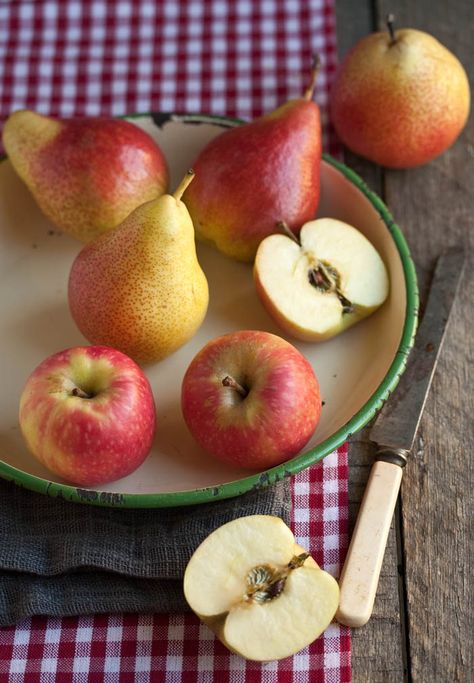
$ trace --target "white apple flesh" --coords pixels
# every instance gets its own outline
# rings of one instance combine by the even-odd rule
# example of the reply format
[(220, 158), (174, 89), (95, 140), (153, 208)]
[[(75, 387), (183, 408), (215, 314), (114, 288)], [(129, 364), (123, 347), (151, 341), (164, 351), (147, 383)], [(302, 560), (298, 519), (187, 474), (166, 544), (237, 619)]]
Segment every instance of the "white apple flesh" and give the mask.
[(131, 473), (142, 463), (150, 451), (155, 429), (156, 413), (152, 391), (147, 378), (139, 366), (126, 355), (112, 348), (99, 346), (85, 346), (68, 349), (52, 355), (40, 364), (28, 378), (20, 400), (19, 419), (22, 432), (29, 450), (47, 468), (67, 481), (82, 486), (95, 486), (121, 478)]
[(264, 239), (259, 245), (254, 266), (254, 276), (257, 292), (267, 310), (281, 328), (296, 338), (306, 341), (322, 341), (336, 335), (372, 313), (386, 300), (389, 288), (389, 280), (385, 266), (379, 254), (369, 240), (357, 229), (341, 221), (329, 218), (322, 218), (307, 223), (302, 227), (298, 241), (284, 234), (274, 234)]
[(315, 640), (327, 627), (335, 615), (339, 600), (339, 588), (335, 579), (325, 571), (321, 570), (312, 558), (297, 544), (291, 531), (280, 518), (268, 515), (254, 515), (236, 519), (220, 527), (206, 538), (191, 557), (184, 574), (184, 594), (191, 608), (217, 635), (228, 648), (249, 660), (264, 661), (281, 659), (297, 652)]
[(239, 331), (213, 339), (195, 356), (187, 370), (182, 383), (182, 412), (188, 428), (202, 448), (222, 461), (248, 469), (265, 469), (281, 463), (296, 455), (310, 439), (320, 418), (321, 404), (319, 385), (309, 361), (290, 343), (276, 335), (261, 331)]

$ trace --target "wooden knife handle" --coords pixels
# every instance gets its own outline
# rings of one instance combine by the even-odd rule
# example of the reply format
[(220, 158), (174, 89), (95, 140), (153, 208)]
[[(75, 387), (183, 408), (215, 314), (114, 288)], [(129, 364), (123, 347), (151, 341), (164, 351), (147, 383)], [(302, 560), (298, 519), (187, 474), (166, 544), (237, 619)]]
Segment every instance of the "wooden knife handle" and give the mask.
[(366, 624), (372, 612), (388, 535), (400, 487), (403, 471), (401, 465), (381, 460), (375, 462), (371, 471), (340, 579), (340, 604), (335, 618), (341, 623), (351, 627), (360, 627)]

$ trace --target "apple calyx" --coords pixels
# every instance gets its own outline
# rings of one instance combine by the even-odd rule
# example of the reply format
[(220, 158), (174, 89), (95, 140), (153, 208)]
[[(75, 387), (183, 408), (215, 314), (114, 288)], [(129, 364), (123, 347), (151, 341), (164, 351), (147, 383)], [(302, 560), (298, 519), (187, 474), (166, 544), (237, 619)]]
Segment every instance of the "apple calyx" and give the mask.
[(235, 380), (232, 376), (227, 376), (222, 379), (222, 384), (227, 387), (230, 387), (236, 391), (244, 398), (248, 395), (249, 391)]
[(390, 38), (389, 45), (390, 46), (394, 45), (397, 41), (394, 26), (395, 19), (395, 15), (391, 13), (389, 13), (386, 17), (386, 24), (389, 34)]
[(182, 196), (187, 188), (194, 178), (195, 174), (194, 170), (190, 167), (172, 195), (176, 200), (178, 202), (181, 200)]
[(313, 99), (314, 92), (318, 75), (321, 67), (321, 63), (319, 55), (315, 52), (312, 57), (312, 64), (310, 77), (310, 81), (303, 95), (303, 99), (310, 101)]
[(302, 553), (294, 556), (283, 570), (279, 570), (273, 566), (266, 564), (257, 566), (250, 570), (246, 578), (248, 589), (244, 597), (244, 601), (253, 601), (260, 604), (277, 598), (283, 591), (287, 578), (291, 571), (302, 566), (309, 556), (309, 553)]
[[(340, 275), (336, 269), (328, 263), (317, 260), (316, 265), (309, 269), (308, 274), (309, 283), (322, 293), (335, 293), (339, 300), (342, 306), (342, 314), (354, 313), (354, 304), (344, 296), (340, 289)], [(281, 230), (301, 247), (301, 242), (291, 230), (285, 221), (277, 221), (277, 228)], [(314, 256), (310, 257), (314, 260)]]

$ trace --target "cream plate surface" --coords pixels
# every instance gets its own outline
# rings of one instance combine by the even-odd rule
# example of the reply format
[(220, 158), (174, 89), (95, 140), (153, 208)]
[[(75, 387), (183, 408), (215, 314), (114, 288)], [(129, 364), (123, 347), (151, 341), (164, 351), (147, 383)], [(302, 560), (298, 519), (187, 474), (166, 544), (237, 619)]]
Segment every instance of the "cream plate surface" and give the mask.
[[(0, 350), (2, 387), (0, 399), (0, 475), (36, 490), (92, 503), (147, 507), (177, 505), (236, 495), (258, 484), (265, 484), (295, 472), (328, 454), (374, 415), (403, 370), (416, 325), (417, 292), (413, 265), (400, 231), (363, 187), (355, 182), (356, 177), (330, 160), (323, 161), (321, 199), (318, 215), (341, 219), (360, 229), (376, 247), (388, 268), (391, 286), (388, 300), (375, 314), (333, 339), (319, 344), (301, 343), (285, 335), (266, 314), (255, 292), (251, 266), (231, 260), (209, 246), (198, 244), (198, 257), (210, 285), (210, 307), (203, 326), (186, 345), (162, 362), (145, 368), (154, 392), (157, 409), (157, 431), (153, 450), (141, 467), (129, 476), (101, 488), (101, 495), (78, 490), (50, 474), (26, 449), (18, 424), (19, 397), (29, 373), (45, 358), (62, 349), (87, 343), (73, 322), (68, 309), (67, 286), (70, 267), (82, 244), (60, 232), (41, 214), (29, 192), (16, 175), (8, 159), (0, 163)], [(259, 475), (219, 463), (199, 449), (187, 429), (180, 411), (180, 384), (190, 360), (210, 338), (242, 328), (266, 330), (287, 338), (309, 358), (320, 383), (324, 404), (318, 428), (302, 454), (283, 467)], [(150, 133), (162, 147), (170, 166), (172, 191), (205, 143), (233, 122), (205, 117), (158, 117), (140, 116), (130, 119)]]

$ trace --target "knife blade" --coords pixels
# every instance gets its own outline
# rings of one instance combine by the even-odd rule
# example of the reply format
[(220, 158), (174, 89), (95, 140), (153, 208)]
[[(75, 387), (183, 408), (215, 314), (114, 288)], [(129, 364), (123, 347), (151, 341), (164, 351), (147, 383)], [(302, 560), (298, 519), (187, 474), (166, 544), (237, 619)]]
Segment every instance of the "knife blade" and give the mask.
[(376, 443), (378, 447), (340, 578), (340, 603), (336, 617), (340, 623), (354, 627), (361, 627), (371, 618), (384, 552), (401, 482), (403, 470), (414, 443), (445, 336), (450, 314), (459, 286), (464, 266), (464, 251), (459, 248), (452, 248), (443, 253), (437, 261), (425, 311), (405, 370), (394, 393), (381, 410), (370, 432), (370, 440)]

